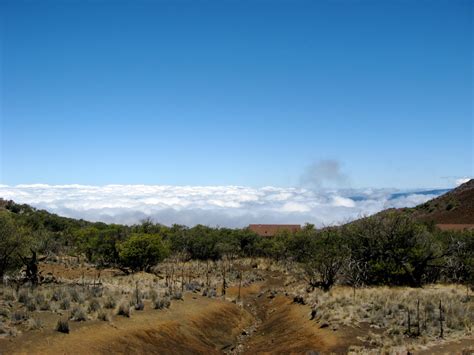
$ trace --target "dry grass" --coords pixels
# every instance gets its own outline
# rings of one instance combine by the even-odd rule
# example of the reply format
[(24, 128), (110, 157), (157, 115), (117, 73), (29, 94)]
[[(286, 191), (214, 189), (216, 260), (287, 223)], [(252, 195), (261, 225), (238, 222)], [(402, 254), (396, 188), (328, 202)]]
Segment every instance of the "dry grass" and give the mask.
[[(336, 329), (340, 326), (360, 327), (366, 324), (374, 330), (365, 337), (360, 339), (371, 347), (379, 348), (392, 348), (408, 344), (425, 345), (438, 339), (443, 331), (444, 339), (456, 339), (471, 335), (474, 322), (474, 303), (472, 299), (466, 299), (465, 290), (456, 285), (431, 285), (424, 288), (402, 288), (374, 287), (357, 290), (354, 296), (353, 289), (346, 287), (337, 287), (327, 293), (317, 290), (305, 297), (306, 301), (312, 306), (316, 313), (315, 318), (318, 322), (327, 324)], [(440, 301), (441, 303), (441, 323), (440, 320)]]
[[(170, 307), (171, 300), (183, 300), (183, 291), (213, 298), (221, 295), (223, 280), (222, 268), (226, 267), (226, 282), (228, 286), (236, 286), (240, 282), (238, 269), (243, 270), (242, 288), (247, 287), (262, 280), (270, 274), (285, 278), (284, 286), (273, 289), (269, 294), (287, 295), (292, 298), (298, 296), (315, 311), (314, 318), (320, 324), (327, 323), (330, 328), (337, 329), (348, 327), (370, 329), (361, 340), (370, 348), (391, 351), (410, 344), (420, 345), (432, 343), (440, 334), (439, 313), (439, 301), (441, 300), (444, 313), (443, 326), (444, 338), (448, 340), (472, 335), (474, 320), (474, 300), (466, 298), (465, 289), (455, 285), (431, 285), (421, 289), (378, 287), (358, 289), (355, 296), (351, 288), (339, 286), (327, 293), (317, 290), (308, 290), (307, 285), (301, 278), (297, 265), (275, 262), (265, 259), (242, 259), (228, 264), (191, 261), (184, 264), (184, 274), (176, 264), (165, 262), (155, 269), (155, 274), (143, 273), (102, 277), (98, 281), (97, 272), (89, 271), (90, 278), (80, 277), (73, 279), (58, 277), (63, 283), (43, 285), (33, 289), (0, 286), (0, 333), (10, 337), (16, 333), (36, 329), (53, 329), (56, 321), (64, 316), (65, 312), (71, 310), (71, 319), (84, 321), (94, 319), (109, 321), (112, 314), (130, 317), (132, 309), (156, 312)], [(54, 317), (54, 323), (34, 325), (38, 315)], [(235, 290), (226, 295), (230, 301)], [(75, 270), (72, 275), (83, 274)], [(410, 327), (408, 327), (408, 313), (410, 317)], [(354, 352), (362, 350), (353, 347)]]

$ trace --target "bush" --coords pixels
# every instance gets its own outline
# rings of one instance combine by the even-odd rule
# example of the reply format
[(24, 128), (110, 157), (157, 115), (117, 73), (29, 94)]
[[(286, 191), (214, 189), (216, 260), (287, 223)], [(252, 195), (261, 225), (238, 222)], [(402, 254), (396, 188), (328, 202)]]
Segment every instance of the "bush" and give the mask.
[(150, 268), (165, 258), (168, 254), (168, 247), (163, 242), (161, 237), (156, 234), (132, 234), (129, 239), (119, 245), (119, 250), (120, 262), (124, 267), (129, 267), (133, 270), (140, 270), (149, 271)]
[(60, 309), (65, 310), (69, 310), (70, 306), (70, 300), (67, 298), (65, 298), (61, 300), (60, 305)]
[(10, 316), (10, 311), (7, 309), (2, 307), (1, 309), (0, 307), (0, 317), (9, 318)]
[(60, 288), (62, 289), (57, 289), (53, 291), (52, 297), (51, 300), (58, 302), (66, 298), (67, 296), (67, 295), (64, 289)]
[(83, 293), (78, 291), (78, 290), (74, 288), (70, 290), (69, 293), (71, 297), (72, 301), (81, 304), (83, 304), (85, 300), (84, 297)]
[(24, 311), (19, 310), (17, 311), (16, 311), (11, 314), (11, 318), (13, 322), (20, 322), (25, 321), (29, 319), (29, 315), (28, 313)]
[(25, 305), (28, 311), (31, 312), (36, 311), (37, 307), (37, 305), (34, 299), (32, 298), (28, 298), (26, 302), (25, 301)]
[(93, 299), (93, 300), (89, 302), (88, 311), (90, 313), (99, 311), (101, 309), (101, 305), (99, 301), (95, 299)]
[(31, 318), (29, 321), (28, 325), (28, 329), (31, 330), (37, 330), (43, 328), (43, 324), (40, 319), (35, 318)]
[(158, 294), (155, 290), (151, 289), (148, 293), (147, 297), (153, 301), (153, 302), (158, 298)]
[(97, 319), (101, 320), (102, 321), (109, 321), (110, 319), (110, 317), (108, 313), (104, 311), (102, 311), (102, 310), (98, 312)]
[(69, 333), (69, 324), (67, 320), (60, 320), (62, 319), (58, 320), (56, 327), (56, 331), (67, 334)]
[(130, 317), (131, 314), (130, 307), (127, 303), (121, 303), (119, 307), (117, 313), (119, 315), (126, 317)]
[(177, 291), (173, 293), (172, 298), (172, 299), (177, 300), (183, 300), (183, 296), (182, 292), (178, 291)]
[(170, 302), (169, 298), (166, 297), (162, 298), (157, 297), (153, 303), (154, 307), (154, 309), (162, 309), (169, 308), (170, 306)]
[(21, 304), (26, 304), (30, 298), (29, 293), (29, 291), (25, 289), (21, 289), (18, 293), (18, 302), (23, 303)]
[(98, 298), (103, 296), (103, 290), (102, 288), (98, 286), (93, 286), (89, 291), (90, 295), (95, 298)]
[(111, 296), (109, 296), (105, 302), (104, 304), (104, 308), (109, 309), (114, 309), (116, 306), (116, 300)]
[(45, 296), (41, 293), (37, 293), (34, 298), (35, 298), (35, 302), (39, 305), (40, 305), (45, 302)]
[(29, 246), (27, 234), (24, 230), (17, 225), (10, 212), (2, 210), (0, 213), (0, 250), (2, 251), (0, 254), (0, 277), (3, 277), (6, 272), (12, 270), (16, 270), (20, 268), (22, 264), (21, 257), (25, 255)]
[(85, 310), (81, 307), (76, 307), (72, 310), (71, 315), (71, 320), (78, 321), (85, 321), (87, 320), (87, 316)]
[(16, 299), (14, 292), (6, 292), (6, 290), (3, 296), (3, 299), (6, 301), (15, 301)]

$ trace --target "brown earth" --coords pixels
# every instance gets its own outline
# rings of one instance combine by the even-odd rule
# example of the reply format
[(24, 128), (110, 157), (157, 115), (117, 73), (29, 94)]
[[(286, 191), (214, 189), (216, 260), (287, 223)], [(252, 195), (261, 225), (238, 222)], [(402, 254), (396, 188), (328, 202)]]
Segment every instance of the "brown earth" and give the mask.
[(469, 230), (474, 230), (474, 224), (436, 224), (437, 227), (442, 230), (460, 231)]
[[(311, 308), (305, 305), (294, 303), (292, 299), (281, 292), (275, 293), (283, 284), (282, 276), (277, 273), (270, 273), (264, 284), (260, 287), (245, 295), (243, 304), (245, 309), (254, 316), (253, 328), (248, 336), (242, 337), (234, 348), (234, 353), (254, 354), (259, 353), (285, 354), (292, 353), (306, 353), (312, 351), (323, 353), (346, 353), (350, 345), (359, 344), (354, 335), (352, 329), (346, 329), (336, 332), (328, 328), (321, 328), (317, 322), (310, 320)], [(232, 288), (231, 293), (236, 294), (236, 289)]]
[(265, 282), (253, 284), (241, 289), (242, 307), (237, 301), (237, 287), (228, 288), (227, 300), (213, 299), (190, 293), (186, 294), (184, 301), (173, 301), (170, 309), (162, 311), (152, 310), (149, 303), (145, 303), (145, 312), (134, 312), (130, 318), (115, 316), (111, 322), (92, 321), (80, 323), (70, 321), (71, 333), (66, 335), (53, 330), (56, 319), (45, 320), (45, 329), (26, 332), (14, 338), (0, 340), (0, 353), (5, 354), (21, 353), (49, 354), (158, 353), (162, 354), (191, 353), (244, 353), (249, 354), (270, 352), (275, 353), (305, 353), (311, 350), (324, 353), (347, 350), (349, 343), (331, 329), (320, 329), (317, 323), (308, 319), (311, 309), (307, 306), (293, 303), (290, 297), (280, 294), (270, 298), (268, 291), (282, 285), (282, 280), (273, 273)]
[(187, 294), (184, 301), (173, 302), (170, 310), (159, 311), (150, 309), (150, 305), (146, 305), (147, 311), (133, 313), (130, 318), (116, 316), (110, 324), (98, 321), (82, 323), (70, 322), (71, 328), (70, 334), (61, 334), (53, 330), (28, 332), (8, 341), (4, 339), (0, 340), (1, 353), (9, 354), (13, 353), (36, 354), (88, 354), (125, 353), (129, 354), (150, 353), (172, 354), (193, 352), (198, 353), (221, 353), (222, 349), (229, 346), (245, 326), (251, 323), (252, 319), (251, 315), (233, 303)]
[(458, 224), (470, 225), (474, 225), (474, 179), (471, 180), (459, 186), (451, 191), (414, 208), (405, 210), (410, 211), (414, 217), (424, 221), (433, 222), (436, 224), (451, 225), (460, 225)]
[(66, 264), (62, 263), (57, 263), (53, 264), (47, 263), (40, 263), (39, 268), (40, 273), (44, 276), (51, 275), (59, 279), (76, 280), (80, 280), (84, 278), (91, 280), (95, 279), (99, 279), (102, 277), (111, 277), (123, 274), (120, 270), (116, 269), (103, 269), (99, 271), (95, 268), (91, 266), (70, 266)]
[[(84, 322), (69, 322), (71, 330), (70, 334), (62, 334), (53, 330), (58, 316), (44, 319), (44, 328), (40, 330), (27, 331), (14, 338), (0, 338), (0, 354), (139, 354), (143, 353), (160, 354), (187, 354), (191, 353), (204, 354), (246, 354), (269, 353), (283, 354), (294, 353), (347, 353), (350, 345), (365, 345), (358, 338), (367, 335), (369, 328), (362, 326), (358, 328), (342, 327), (335, 329), (330, 326), (321, 328), (322, 324), (310, 319), (311, 307), (293, 302), (292, 298), (283, 292), (283, 276), (277, 272), (267, 272), (265, 281), (252, 284), (241, 289), (242, 302), (237, 300), (238, 287), (232, 287), (227, 290), (226, 300), (209, 298), (191, 293), (185, 294), (184, 301), (173, 301), (170, 310), (153, 310), (149, 301), (145, 301), (145, 312), (134, 311), (130, 319), (115, 315), (111, 322), (92, 321)], [(474, 347), (474, 339), (464, 339), (459, 341), (441, 342), (433, 347), (413, 353), (428, 354), (462, 354)], [(58, 269), (57, 265), (50, 270), (61, 273), (67, 269)], [(69, 276), (77, 276), (76, 271)], [(67, 317), (67, 311), (62, 317)]]

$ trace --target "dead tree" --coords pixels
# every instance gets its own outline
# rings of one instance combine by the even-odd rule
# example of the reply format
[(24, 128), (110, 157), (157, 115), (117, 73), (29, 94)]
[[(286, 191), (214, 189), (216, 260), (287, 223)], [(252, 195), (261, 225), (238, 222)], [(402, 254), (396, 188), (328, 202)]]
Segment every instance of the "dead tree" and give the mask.
[(222, 291), (222, 296), (224, 297), (226, 293), (226, 269), (224, 261), (222, 264), (222, 274), (223, 278)]
[(29, 250), (33, 253), (32, 254), (31, 258), (20, 256), (21, 261), (22, 261), (25, 266), (25, 271), (26, 275), (25, 279), (30, 282), (34, 287), (38, 284), (40, 280), (38, 264), (39, 262), (44, 260), (46, 258), (44, 257), (38, 259), (37, 256), (37, 252), (32, 249)]

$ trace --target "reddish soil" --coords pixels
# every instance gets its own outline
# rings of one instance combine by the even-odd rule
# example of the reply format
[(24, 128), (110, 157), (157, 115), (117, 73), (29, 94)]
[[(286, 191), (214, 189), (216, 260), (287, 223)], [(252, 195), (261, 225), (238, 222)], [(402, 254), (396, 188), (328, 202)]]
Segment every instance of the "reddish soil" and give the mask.
[(474, 225), (474, 179), (471, 180), (463, 184), (451, 191), (422, 205), (418, 206), (413, 209), (410, 209), (415, 217), (425, 221), (432, 221), (437, 224), (448, 225), (458, 225), (462, 224), (469, 225)]
[(96, 268), (89, 266), (68, 266), (67, 264), (59, 263), (51, 264), (45, 263), (41, 263), (39, 268), (40, 272), (43, 276), (52, 275), (59, 279), (76, 280), (80, 280), (83, 278), (90, 279), (88, 280), (98, 279), (101, 277), (109, 277), (123, 274), (120, 270), (114, 269), (109, 269), (97, 270)]
[[(294, 303), (292, 299), (279, 290), (283, 284), (282, 276), (277, 273), (268, 272), (265, 281), (241, 289), (242, 303), (229, 301), (237, 299), (238, 287), (232, 287), (227, 290), (227, 300), (213, 299), (190, 293), (186, 294), (184, 301), (173, 301), (170, 310), (153, 310), (149, 302), (145, 302), (145, 311), (135, 311), (130, 318), (114, 316), (111, 322), (90, 321), (86, 322), (69, 322), (71, 329), (70, 334), (62, 334), (53, 330), (58, 316), (44, 320), (45, 327), (41, 330), (25, 332), (14, 338), (0, 338), (0, 354), (106, 354), (140, 354), (145, 353), (158, 354), (185, 354), (192, 353), (207, 354), (308, 353), (347, 353), (349, 345), (362, 345), (357, 338), (366, 335), (368, 328), (348, 328), (344, 327), (334, 330), (330, 327), (321, 328), (317, 322), (310, 319), (310, 306)], [(424, 351), (414, 352), (422, 354), (461, 354), (474, 346), (474, 339), (465, 339), (458, 342), (441, 343)]]
[(229, 347), (244, 327), (251, 323), (252, 319), (251, 315), (233, 303), (187, 294), (184, 302), (180, 301), (173, 302), (170, 310), (151, 310), (148, 304), (144, 312), (134, 312), (130, 318), (115, 316), (112, 322), (106, 323), (98, 321), (81, 323), (70, 322), (71, 328), (70, 334), (61, 334), (53, 330), (28, 332), (8, 341), (4, 339), (0, 340), (0, 352), (7, 354), (13, 353), (58, 354), (87, 354), (124, 353), (131, 354), (154, 353), (221, 353), (223, 348)]
[(437, 224), (436, 226), (442, 230), (452, 230), (457, 231), (470, 230), (474, 230), (474, 224)]

